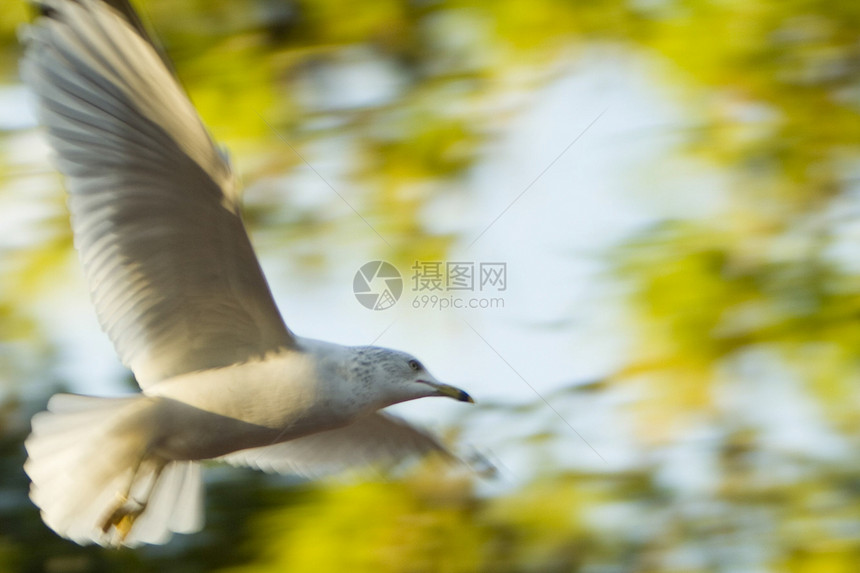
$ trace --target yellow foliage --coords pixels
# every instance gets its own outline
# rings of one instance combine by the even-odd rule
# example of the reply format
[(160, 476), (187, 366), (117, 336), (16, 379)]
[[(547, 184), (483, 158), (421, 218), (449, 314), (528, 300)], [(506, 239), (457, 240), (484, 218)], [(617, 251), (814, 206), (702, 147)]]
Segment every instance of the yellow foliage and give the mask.
[(843, 547), (823, 548), (816, 550), (806, 550), (796, 551), (784, 564), (781, 568), (789, 573), (855, 573), (860, 562), (860, 549), (847, 545)]
[[(772, 446), (752, 423), (713, 407), (728, 363), (748, 350), (765, 349), (777, 355), (823, 410), (821, 423), (850, 454), (860, 434), (860, 295), (858, 271), (830, 262), (838, 198), (850, 199), (855, 191), (860, 123), (857, 31), (860, 27), (860, 3), (855, 1), (697, 0), (662, 2), (527, 0), (415, 2), (401, 1), (302, 0), (294, 3), (299, 30), (285, 38), (272, 39), (254, 10), (267, 3), (244, 0), (142, 1), (144, 20), (152, 19), (195, 103), (217, 138), (239, 156), (252, 152), (290, 157), (263, 174), (278, 175), (300, 162), (262, 120), (269, 119), (296, 148), (317, 135), (294, 97), (294, 79), (305, 65), (319, 65), (319, 55), (360, 44), (404, 70), (401, 94), (376, 108), (333, 113), (334, 124), (357, 142), (357, 174), (366, 191), (355, 203), (392, 246), (383, 256), (405, 270), (416, 260), (444, 260), (455, 235), (435, 235), (423, 227), (422, 210), (442, 186), (454, 186), (479, 157), (488, 122), (480, 112), (517, 65), (552, 72), (557, 56), (590, 39), (608, 40), (664, 57), (673, 73), (668, 80), (685, 87), (696, 125), (687, 131), (683, 148), (717, 165), (726, 176), (728, 208), (709, 220), (670, 222), (644, 232), (616, 251), (618, 274), (628, 285), (633, 341), (613, 380), (643, 388), (630, 407), (641, 475), (614, 481), (625, 469), (609, 475), (542, 478), (492, 499), (477, 498), (469, 485), (425, 471), (406, 481), (327, 487), (300, 497), (299, 504), (268, 509), (250, 520), (252, 562), (230, 571), (348, 571), (411, 572), (630, 570), (706, 570), (707, 558), (691, 565), (671, 561), (680, 554), (711, 557), (742, 543), (766, 545), (772, 569), (794, 573), (856, 571), (859, 560), (856, 456), (798, 459)], [(57, 232), (38, 247), (7, 254), (0, 312), (0, 342), (9, 342), (0, 357), (0, 374), (12, 381), (23, 371), (15, 344), (40, 332), (21, 308), (30, 291), (69, 259), (68, 223), (46, 220)], [(713, 465), (698, 468), (711, 481), (690, 495), (662, 482), (661, 449), (682, 443), (686, 421), (711, 415), (718, 437), (703, 446)], [(439, 11), (465, 9), (486, 29), (470, 39), (482, 52), (472, 67), (439, 70), (426, 21)], [(598, 529), (590, 518), (594, 510), (626, 503), (640, 506), (626, 539)], [(280, 221), (282, 237), (308, 236), (341, 223), (311, 216)], [(10, 45), (16, 25), (26, 19), (26, 2), (15, 0), (0, 10), (0, 43)], [(5, 535), (0, 541), (0, 564), (23, 552)], [(0, 59), (5, 77), (14, 75), (18, 48), (4, 51)], [(272, 216), (266, 205), (251, 205), (249, 211)], [(554, 441), (546, 435), (529, 443), (537, 448)], [(530, 416), (540, 409), (522, 408), (517, 415)], [(45, 365), (38, 377), (57, 376)], [(630, 524), (615, 517), (618, 531)]]
[(390, 35), (395, 36), (402, 32), (401, 28), (408, 26), (404, 4), (395, 0), (376, 0), (372, 2), (359, 2), (355, 0), (310, 0), (302, 3), (302, 9), (307, 10), (308, 21), (323, 42), (340, 43), (350, 43), (384, 38)]
[(230, 570), (235, 573), (291, 570), (329, 572), (433, 572), (454, 573), (474, 571), (480, 563), (487, 534), (472, 518), (470, 508), (454, 499), (445, 499), (438, 496), (422, 496), (420, 491), (402, 482), (380, 482), (341, 487), (329, 487), (319, 492), (319, 497), (298, 507), (289, 507), (269, 513), (256, 523), (257, 541), (263, 549), (258, 563)]

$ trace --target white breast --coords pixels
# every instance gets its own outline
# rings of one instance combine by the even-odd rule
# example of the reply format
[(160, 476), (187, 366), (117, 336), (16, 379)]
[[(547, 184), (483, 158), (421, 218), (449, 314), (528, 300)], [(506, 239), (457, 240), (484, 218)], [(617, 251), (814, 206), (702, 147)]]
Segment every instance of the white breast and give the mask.
[(283, 428), (294, 424), (306, 417), (325, 396), (327, 383), (319, 378), (312, 358), (305, 353), (291, 352), (271, 357), (265, 360), (248, 362), (222, 368), (185, 374), (158, 383), (146, 389), (146, 395), (167, 397), (209, 412), (270, 428)]

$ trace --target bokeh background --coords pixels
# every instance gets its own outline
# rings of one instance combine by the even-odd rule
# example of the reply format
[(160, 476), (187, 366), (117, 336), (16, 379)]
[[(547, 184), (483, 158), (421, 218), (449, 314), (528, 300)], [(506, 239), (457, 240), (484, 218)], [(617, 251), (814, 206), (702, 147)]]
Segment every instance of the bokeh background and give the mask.
[[(18, 74), (17, 28), (32, 16), (25, 1), (3, 0), (0, 26), (0, 571), (97, 571), (652, 572), (856, 572), (860, 564), (860, 4), (852, 0), (371, 0), (143, 0), (134, 2), (217, 140), (228, 147), (245, 184), (246, 222), (290, 328), (302, 334), (349, 344), (381, 344), (415, 352), (440, 378), (470, 390), (478, 405), (426, 399), (395, 410), (439, 433), (471, 458), (486, 458), (497, 467), (496, 477), (446, 467), (435, 459), (389, 474), (308, 481), (213, 465), (208, 469), (206, 530), (163, 546), (119, 551), (77, 547), (48, 531), (27, 496), (23, 443), (31, 417), (57, 390), (116, 395), (136, 388), (96, 323), (71, 240), (63, 193)], [(504, 262), (508, 273), (500, 307), (456, 310), (424, 306), (410, 269), (418, 262)], [(359, 305), (352, 293), (355, 270), (370, 260), (388, 260), (404, 274), (404, 293), (394, 308), (376, 312)]]

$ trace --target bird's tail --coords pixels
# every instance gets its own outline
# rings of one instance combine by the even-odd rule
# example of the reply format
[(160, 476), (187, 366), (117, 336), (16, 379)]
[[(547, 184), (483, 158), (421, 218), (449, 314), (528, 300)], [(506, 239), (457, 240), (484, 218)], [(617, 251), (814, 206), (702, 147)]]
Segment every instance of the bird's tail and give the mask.
[(32, 480), (30, 497), (41, 510), (45, 523), (60, 535), (81, 544), (119, 545), (134, 546), (143, 543), (165, 543), (173, 532), (187, 533), (199, 530), (202, 525), (202, 485), (199, 463), (163, 460), (149, 453), (153, 423), (153, 400), (143, 396), (124, 398), (100, 398), (59, 393), (48, 402), (48, 411), (37, 414), (32, 421), (32, 432), (25, 443), (28, 454), (25, 470)]

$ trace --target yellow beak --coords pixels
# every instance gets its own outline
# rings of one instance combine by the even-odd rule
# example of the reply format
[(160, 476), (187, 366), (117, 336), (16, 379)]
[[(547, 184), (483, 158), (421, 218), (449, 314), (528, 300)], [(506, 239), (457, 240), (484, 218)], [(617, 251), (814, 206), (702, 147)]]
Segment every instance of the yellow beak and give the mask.
[(453, 386), (442, 384), (431, 384), (437, 391), (439, 395), (449, 397), (462, 402), (474, 403), (474, 399), (466, 392)]

